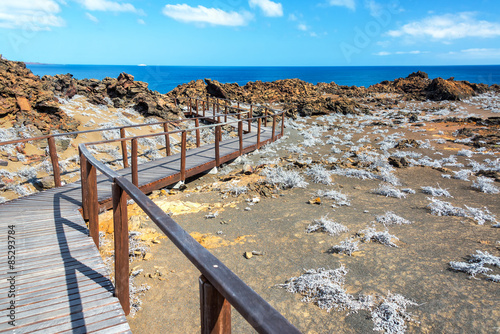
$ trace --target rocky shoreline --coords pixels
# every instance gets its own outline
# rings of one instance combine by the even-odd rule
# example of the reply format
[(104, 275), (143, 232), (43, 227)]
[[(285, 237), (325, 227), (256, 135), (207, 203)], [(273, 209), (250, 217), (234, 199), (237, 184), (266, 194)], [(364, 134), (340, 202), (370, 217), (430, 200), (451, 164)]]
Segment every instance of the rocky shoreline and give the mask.
[(0, 59), (0, 119), (10, 115), (15, 120), (14, 125), (32, 126), (43, 135), (55, 130), (64, 132), (75, 131), (79, 124), (61, 110), (59, 99), (70, 99), (76, 95), (85, 96), (90, 104), (119, 108), (131, 108), (144, 115), (160, 117), (167, 120), (182, 117), (181, 109), (175, 103), (185, 103), (185, 97), (203, 97), (208, 96), (256, 104), (280, 106), (286, 110), (289, 117), (323, 115), (332, 113), (351, 114), (369, 113), (368, 108), (362, 103), (374, 103), (380, 106), (389, 107), (401, 101), (457, 101), (488, 92), (500, 92), (500, 86), (496, 84), (489, 86), (485, 84), (439, 78), (429, 79), (427, 74), (422, 72), (412, 73), (405, 78), (382, 82), (369, 87), (341, 86), (333, 82), (313, 84), (297, 79), (288, 79), (271, 82), (250, 82), (243, 86), (233, 83), (222, 83), (209, 79), (192, 81), (180, 85), (165, 95), (149, 90), (147, 82), (135, 81), (131, 74), (121, 73), (117, 78), (91, 79), (77, 80), (70, 74), (40, 77), (33, 75), (24, 63)]
[[(117, 79), (77, 80), (70, 75), (36, 77), (21, 63), (0, 60), (0, 140), (47, 133), (114, 127), (182, 117), (185, 97), (215, 96), (287, 110), (284, 138), (244, 156), (216, 171), (190, 181), (181, 189), (161, 189), (150, 194), (150, 198), (280, 312), (303, 332), (369, 332), (380, 327), (389, 332), (453, 332), (458, 327), (467, 332), (486, 332), (498, 325), (497, 286), (500, 277), (498, 232), (500, 212), (498, 201), (500, 174), (500, 87), (439, 78), (430, 80), (422, 71), (394, 81), (385, 81), (367, 88), (323, 83), (315, 85), (295, 79), (249, 83), (244, 86), (224, 84), (206, 78), (181, 85), (165, 95), (150, 91), (147, 85), (122, 72)], [(133, 331), (186, 333), (199, 331), (199, 323), (192, 315), (199, 311), (196, 279), (198, 272), (135, 204), (130, 204), (129, 213), (132, 300), (135, 316), (127, 318)], [(0, 147), (0, 203), (51, 186), (46, 143)], [(63, 137), (56, 140), (64, 183), (79, 180), (77, 146), (81, 142), (120, 138), (120, 131), (110, 130), (97, 135), (80, 134), (75, 138)], [(112, 268), (112, 213), (107, 212), (100, 215), (102, 254), (107, 264)], [(120, 145), (96, 145), (90, 148), (97, 158), (113, 168), (122, 168)], [(165, 141), (145, 140), (139, 142), (140, 163), (164, 157)], [(149, 125), (145, 130), (128, 129), (130, 136), (162, 131)], [(251, 332), (247, 324), (236, 318), (234, 328), (240, 332)], [(209, 143), (210, 133), (202, 133), (203, 141)], [(172, 136), (172, 150), (179, 139)], [(151, 317), (163, 320), (151, 323)]]

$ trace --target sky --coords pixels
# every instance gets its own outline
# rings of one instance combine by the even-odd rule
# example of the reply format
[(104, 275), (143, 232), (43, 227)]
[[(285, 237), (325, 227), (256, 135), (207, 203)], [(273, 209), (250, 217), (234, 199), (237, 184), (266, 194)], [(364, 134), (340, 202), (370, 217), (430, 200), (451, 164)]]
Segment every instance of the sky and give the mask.
[(500, 65), (500, 0), (459, 0), (451, 1), (407, 0), (384, 1), (374, 0), (292, 0), (288, 1), (248, 0), (139, 0), (0, 0), (0, 54), (10, 60), (58, 64), (153, 65), (224, 66), (351, 66), (408, 65)]

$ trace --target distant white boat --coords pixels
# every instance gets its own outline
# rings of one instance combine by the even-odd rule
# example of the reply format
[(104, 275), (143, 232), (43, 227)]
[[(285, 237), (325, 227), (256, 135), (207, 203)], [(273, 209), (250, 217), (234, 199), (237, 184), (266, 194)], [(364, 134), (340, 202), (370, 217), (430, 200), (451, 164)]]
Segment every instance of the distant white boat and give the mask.
[(148, 66), (145, 64), (139, 64), (136, 66)]

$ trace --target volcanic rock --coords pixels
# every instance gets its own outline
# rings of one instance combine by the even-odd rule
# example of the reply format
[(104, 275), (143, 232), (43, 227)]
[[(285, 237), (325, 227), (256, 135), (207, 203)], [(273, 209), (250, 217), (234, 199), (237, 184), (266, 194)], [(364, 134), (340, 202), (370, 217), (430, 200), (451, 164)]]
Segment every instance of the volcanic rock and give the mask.
[(431, 100), (441, 101), (442, 100), (451, 100), (455, 101), (470, 97), (475, 95), (475, 91), (468, 82), (464, 81), (455, 81), (452, 79), (445, 80), (441, 78), (435, 78), (431, 83), (426, 89), (427, 98)]
[(10, 61), (2, 58), (0, 61), (0, 115), (11, 115), (15, 121), (13, 126), (31, 126), (37, 128), (45, 135), (54, 130), (61, 130), (66, 132), (76, 130), (79, 122), (68, 116), (59, 108), (57, 99), (52, 90), (47, 90), (42, 80), (28, 69), (24, 63), (20, 62)]

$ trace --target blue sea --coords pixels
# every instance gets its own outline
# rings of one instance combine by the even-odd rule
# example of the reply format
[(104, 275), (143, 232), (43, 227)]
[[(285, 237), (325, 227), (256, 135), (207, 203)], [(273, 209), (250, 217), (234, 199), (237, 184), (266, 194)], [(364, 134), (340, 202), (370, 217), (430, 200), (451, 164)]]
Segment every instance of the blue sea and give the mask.
[(453, 77), (457, 80), (464, 80), (475, 83), (500, 84), (500, 65), (468, 66), (397, 66), (313, 67), (213, 67), (191, 66), (156, 66), (104, 65), (64, 65), (42, 64), (27, 64), (28, 68), (37, 76), (71, 73), (77, 79), (91, 78), (100, 79), (107, 77), (116, 78), (122, 71), (133, 75), (137, 81), (143, 81), (148, 83), (151, 90), (155, 90), (161, 93), (167, 93), (179, 85), (194, 80), (208, 78), (224, 83), (237, 83), (242, 86), (251, 81), (273, 81), (283, 79), (297, 78), (315, 84), (319, 82), (334, 82), (340, 85), (354, 85), (367, 87), (385, 80), (391, 80), (407, 76), (411, 73), (419, 70), (428, 73), (430, 78), (441, 77), (445, 79)]

